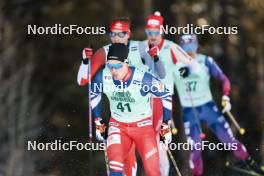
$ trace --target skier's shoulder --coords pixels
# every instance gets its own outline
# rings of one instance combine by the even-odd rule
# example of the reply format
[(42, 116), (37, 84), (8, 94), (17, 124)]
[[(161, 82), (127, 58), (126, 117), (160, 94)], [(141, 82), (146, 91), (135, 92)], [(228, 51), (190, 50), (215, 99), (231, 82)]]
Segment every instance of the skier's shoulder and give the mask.
[(103, 70), (105, 69), (102, 69), (98, 70), (98, 71), (95, 75), (92, 80), (92, 83), (102, 83), (103, 74)]
[(135, 46), (133, 45), (137, 45), (141, 42), (140, 41), (136, 40), (129, 40), (129, 44)]
[(147, 39), (145, 40), (139, 41), (139, 44), (147, 46), (148, 44), (148, 40)]
[(134, 74), (135, 75), (142, 76), (146, 73), (148, 72), (146, 72), (140, 68), (138, 67), (130, 66), (132, 67), (130, 67), (132, 71)]
[(198, 54), (197, 57), (198, 61), (200, 64), (204, 64), (210, 71), (210, 72), (214, 72), (217, 73), (222, 72), (221, 68), (218, 65), (213, 58), (213, 57), (203, 54)]
[(167, 41), (166, 44), (166, 45), (169, 49), (174, 51), (175, 54), (179, 54), (180, 53), (184, 55), (186, 58), (187, 56), (187, 55), (185, 51), (181, 48), (181, 46), (176, 43), (172, 41), (168, 40), (164, 40)]
[(145, 52), (147, 47), (148, 49), (148, 40), (144, 40), (142, 41), (138, 41), (138, 43), (139, 49), (143, 49)]
[(130, 51), (135, 51), (139, 50), (139, 47), (140, 41), (133, 40), (129, 40), (129, 46), (128, 44), (129, 48)]
[(159, 78), (154, 75), (148, 72), (143, 72), (143, 77), (142, 82), (149, 85), (155, 83), (153, 82), (158, 81), (158, 82), (161, 80), (157, 79)]
[(163, 49), (171, 49), (171, 48), (174, 44), (174, 42), (167, 39), (164, 39), (163, 45)]
[(93, 56), (93, 58), (97, 59), (97, 61), (98, 63), (98, 60), (100, 59), (102, 58), (100, 58), (98, 59), (98, 57), (102, 57), (103, 58), (106, 56), (104, 55), (108, 52), (106, 52), (104, 47), (102, 47), (97, 50), (96, 51)]
[(149, 73), (145, 71), (138, 67), (130, 66), (128, 67), (131, 69), (133, 77), (134, 80), (143, 81), (146, 74), (150, 74)]
[(213, 64), (214, 62), (214, 61), (213, 57), (210, 56), (205, 54), (199, 53), (197, 55), (198, 62), (202, 62), (206, 64)]

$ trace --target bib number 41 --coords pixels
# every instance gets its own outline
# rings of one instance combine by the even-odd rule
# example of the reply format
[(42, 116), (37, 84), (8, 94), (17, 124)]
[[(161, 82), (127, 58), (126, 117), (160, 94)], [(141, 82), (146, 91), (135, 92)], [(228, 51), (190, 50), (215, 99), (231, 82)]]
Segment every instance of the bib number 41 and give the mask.
[(131, 112), (130, 104), (128, 103), (122, 104), (122, 102), (119, 102), (117, 105), (117, 109), (118, 109), (122, 112), (126, 111), (125, 110), (129, 112)]

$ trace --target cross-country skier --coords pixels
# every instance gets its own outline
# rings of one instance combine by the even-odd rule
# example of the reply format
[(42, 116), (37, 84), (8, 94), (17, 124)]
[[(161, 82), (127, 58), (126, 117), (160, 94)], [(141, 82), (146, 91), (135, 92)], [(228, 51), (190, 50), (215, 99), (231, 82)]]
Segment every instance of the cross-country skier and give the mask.
[[(159, 78), (164, 78), (165, 74), (165, 70), (163, 65), (159, 59), (157, 58), (154, 59), (145, 54), (149, 51), (145, 49), (143, 50), (139, 50), (142, 46), (143, 43), (138, 41), (130, 40), (131, 34), (130, 26), (130, 22), (127, 18), (122, 18), (113, 21), (110, 27), (110, 35), (111, 43), (123, 43), (128, 46), (129, 52), (128, 59), (129, 65), (139, 68), (142, 70), (149, 70), (153, 73)], [(88, 83), (88, 64), (90, 64), (91, 71), (90, 72), (92, 79), (96, 73), (102, 68), (103, 68), (106, 62), (106, 58), (109, 48), (110, 44), (109, 44), (99, 49), (94, 53), (92, 48), (83, 48), (83, 59), (79, 69), (78, 74), (77, 80), (79, 85), (83, 86)], [(127, 176), (136, 175), (137, 166), (135, 154), (133, 148), (132, 148), (129, 155), (125, 162), (125, 170)]]
[(168, 90), (157, 78), (150, 74), (133, 67), (128, 66), (128, 49), (126, 45), (118, 43), (110, 45), (107, 57), (106, 68), (97, 72), (91, 84), (91, 100), (92, 110), (96, 127), (96, 138), (101, 141), (104, 139), (105, 126), (102, 119), (102, 98), (101, 94), (105, 93), (110, 103), (111, 118), (110, 118), (107, 142), (107, 152), (109, 160), (110, 175), (124, 175), (124, 162), (128, 152), (134, 143), (142, 159), (146, 175), (155, 176), (160, 175), (158, 150), (156, 140), (155, 133), (152, 124), (152, 112), (150, 99), (152, 94), (158, 97), (162, 98), (163, 110), (163, 121), (161, 133), (166, 144), (171, 142), (170, 120), (171, 108), (171, 96)]
[(90, 62), (91, 71), (90, 72), (92, 78), (100, 68), (101, 69), (105, 65), (106, 61), (106, 57), (108, 52), (109, 46), (113, 43), (124, 43), (129, 49), (129, 54), (128, 59), (130, 65), (140, 68), (142, 70), (148, 70), (153, 69), (152, 73), (156, 73), (157, 77), (163, 78), (165, 73), (164, 68), (158, 58), (153, 64), (153, 59), (148, 57), (144, 57), (145, 51), (139, 51), (140, 43), (139, 41), (130, 40), (131, 34), (130, 23), (129, 19), (125, 18), (122, 18), (115, 20), (111, 23), (110, 28), (110, 34), (111, 44), (106, 45), (99, 49), (94, 53), (92, 48), (84, 48), (82, 52), (83, 58), (82, 62), (79, 69), (77, 79), (78, 84), (82, 86), (88, 84), (88, 63)]
[[(163, 24), (164, 19), (158, 11), (153, 14), (149, 15), (146, 22), (145, 31), (147, 36), (147, 40), (143, 41), (143, 44), (141, 44), (140, 49), (141, 53), (147, 50), (143, 56), (145, 58), (149, 57), (156, 58), (160, 60), (162, 65), (166, 68), (165, 77), (161, 79), (164, 84), (169, 87), (170, 93), (173, 94), (174, 82), (173, 76), (174, 68), (175, 64), (179, 62), (186, 64), (191, 71), (195, 73), (199, 71), (199, 66), (198, 62), (194, 60), (178, 46), (178, 45), (171, 41), (164, 39), (162, 33), (161, 28)], [(159, 98), (153, 98), (153, 109), (155, 110), (153, 116), (153, 124), (156, 131), (158, 142), (160, 137), (159, 132), (161, 126), (162, 116), (162, 109), (161, 102)], [(161, 147), (159, 152), (160, 156), (160, 165), (161, 171), (163, 176), (168, 176), (169, 172), (169, 162), (166, 149), (165, 151), (163, 147)], [(185, 74), (183, 69), (180, 74)]]
[[(212, 57), (197, 53), (198, 47), (197, 35), (191, 34), (193, 35), (182, 35), (180, 38), (180, 46), (193, 58), (201, 64), (201, 71), (198, 73), (192, 73), (187, 77), (184, 78), (180, 76), (178, 70), (186, 67), (185, 65), (180, 63), (175, 66), (175, 81), (182, 109), (185, 131), (187, 137), (187, 141), (192, 145), (199, 143), (201, 144), (200, 131), (201, 133), (200, 122), (205, 122), (222, 143), (231, 144), (236, 144), (237, 149), (232, 151), (236, 157), (244, 163), (243, 169), (252, 170), (263, 175), (264, 173), (253, 159), (249, 155), (244, 145), (236, 139), (233, 135), (228, 123), (223, 116), (222, 113), (232, 110), (229, 96), (230, 92), (230, 82), (226, 75), (222, 71), (213, 59)], [(199, 176), (203, 174), (203, 164), (201, 150), (195, 150), (195, 149), (190, 152), (189, 162), (194, 176)], [(223, 108), (222, 112), (219, 111), (213, 99), (210, 87), (210, 78), (211, 76), (219, 81), (222, 87), (222, 104)]]

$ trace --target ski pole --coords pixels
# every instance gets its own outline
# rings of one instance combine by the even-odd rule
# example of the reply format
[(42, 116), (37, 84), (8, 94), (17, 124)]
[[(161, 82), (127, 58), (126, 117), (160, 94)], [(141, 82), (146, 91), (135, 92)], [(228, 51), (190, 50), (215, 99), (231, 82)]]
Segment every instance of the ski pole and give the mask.
[(231, 120), (241, 135), (244, 135), (245, 133), (245, 129), (240, 127), (240, 126), (236, 120), (235, 118), (230, 111), (228, 111), (226, 112), (228, 116)]
[(105, 147), (104, 150), (104, 157), (106, 165), (106, 169), (107, 175), (108, 176), (110, 175), (109, 166), (108, 161), (109, 163), (107, 152), (107, 140), (104, 140)]
[(184, 82), (186, 89), (188, 95), (191, 102), (192, 109), (194, 113), (194, 115), (198, 123), (200, 135), (200, 139), (204, 139), (206, 137), (205, 133), (203, 133), (200, 123), (199, 116), (199, 112), (198, 114), (196, 107), (195, 109), (192, 97), (190, 90), (191, 92), (191, 90), (187, 84), (187, 82), (182, 79), (183, 83)]
[[(88, 115), (88, 122), (89, 128), (88, 126), (89, 134), (89, 138), (91, 142), (92, 138), (92, 117), (91, 102), (91, 64), (89, 59), (88, 62), (88, 97), (89, 95), (88, 100), (89, 101), (88, 106), (89, 110)], [(88, 48), (92, 48), (92, 47), (90, 44)]]
[[(92, 118), (91, 101), (91, 68), (90, 64), (91, 66), (89, 59), (88, 60), (88, 67), (87, 71), (88, 81), (88, 130), (89, 138), (89, 142), (92, 143)], [(89, 170), (92, 174), (93, 173), (92, 158), (92, 153), (90, 150), (89, 155)], [(91, 47), (91, 45), (87, 46), (90, 47)]]
[(172, 127), (171, 131), (173, 135), (175, 135), (179, 132), (178, 131), (176, 127), (172, 117), (171, 118)]
[(180, 171), (174, 158), (169, 148), (169, 146), (167, 150), (167, 151), (170, 158), (176, 171), (178, 176), (182, 176), (181, 172)]

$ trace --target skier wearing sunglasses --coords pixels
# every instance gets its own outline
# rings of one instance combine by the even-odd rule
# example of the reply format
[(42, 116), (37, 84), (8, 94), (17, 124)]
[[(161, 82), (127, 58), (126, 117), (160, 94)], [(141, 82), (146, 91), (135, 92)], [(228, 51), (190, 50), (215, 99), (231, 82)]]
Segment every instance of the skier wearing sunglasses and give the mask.
[[(230, 164), (230, 168), (236, 167), (245, 172), (251, 172), (253, 176), (259, 174), (263, 175), (264, 171), (252, 157), (248, 153), (244, 145), (238, 140), (234, 136), (228, 122), (225, 119), (222, 113), (229, 112), (231, 109), (231, 104), (229, 96), (231, 89), (230, 81), (217, 64), (212, 57), (198, 53), (198, 49), (199, 45), (197, 37), (195, 34), (189, 34), (180, 36), (180, 46), (193, 58), (201, 64), (201, 71), (197, 74), (191, 74), (184, 78), (180, 77), (178, 70), (187, 66), (183, 64), (176, 65), (175, 70), (175, 82), (182, 108), (185, 132), (187, 137), (187, 141), (192, 145), (202, 144), (202, 142), (200, 137), (201, 127), (200, 123), (206, 123), (211, 131), (212, 131), (223, 144), (236, 146), (236, 149), (232, 150), (235, 156), (239, 161), (234, 164)], [(192, 149), (189, 158), (190, 167), (194, 176), (199, 176), (203, 175), (203, 169), (202, 150)], [(210, 77), (214, 78), (220, 82), (222, 87), (222, 100), (221, 104), (223, 109), (221, 113), (214, 102), (210, 87)]]
[(99, 70), (94, 77), (91, 84), (91, 102), (93, 115), (96, 127), (96, 136), (99, 141), (103, 141), (104, 139), (105, 126), (102, 118), (102, 93), (106, 94), (106, 95), (109, 100), (111, 115), (109, 123), (109, 127), (107, 141), (107, 153), (109, 160), (110, 176), (119, 175), (124, 175), (124, 171), (125, 161), (127, 157), (127, 151), (130, 151), (135, 146), (143, 162), (145, 173), (147, 175), (156, 176), (160, 176), (158, 149), (154, 130), (152, 124), (151, 115), (152, 117), (151, 101), (150, 100), (152, 95), (162, 98), (163, 107), (163, 125), (168, 127), (164, 131), (164, 140), (167, 144), (171, 142), (171, 135), (169, 126), (171, 110), (171, 95), (168, 89), (154, 76), (137, 68), (128, 65), (128, 49), (126, 45), (118, 43), (114, 43), (109, 48), (107, 57), (106, 68)]
[[(184, 77), (187, 75), (187, 71), (194, 73), (200, 72), (200, 67), (198, 62), (194, 60), (179, 46), (175, 43), (164, 38), (161, 28), (164, 23), (164, 19), (158, 11), (153, 14), (149, 15), (146, 22), (145, 31), (148, 40), (143, 41), (140, 48), (141, 51), (148, 50), (145, 57), (150, 57), (154, 59), (158, 59), (164, 67), (166, 67), (165, 77), (161, 78), (161, 81), (167, 86), (170, 91), (171, 95), (174, 93), (174, 77), (173, 79), (174, 68), (177, 63), (182, 63), (186, 64), (186, 68), (180, 70), (179, 74)], [(161, 108), (161, 102), (160, 98), (153, 98), (153, 109), (155, 109), (153, 116), (153, 125), (156, 132), (157, 142), (161, 141), (160, 140), (160, 131), (164, 127), (161, 125), (162, 119), (162, 114), (163, 112)], [(162, 176), (169, 176), (169, 170), (170, 166), (169, 161), (165, 147), (161, 147), (165, 144), (160, 143), (159, 153), (160, 157), (160, 167)]]
[[(145, 50), (140, 50), (142, 42), (130, 40), (131, 34), (130, 27), (130, 23), (129, 19), (125, 18), (122, 18), (115, 20), (111, 23), (110, 27), (110, 31), (109, 35), (111, 40), (111, 44), (110, 44), (106, 45), (99, 49), (94, 53), (92, 48), (84, 48), (82, 52), (83, 58), (78, 72), (77, 81), (80, 86), (85, 86), (88, 82), (88, 74), (92, 75), (91, 76), (92, 79), (96, 73), (105, 66), (107, 59), (106, 57), (108, 53), (110, 45), (114, 43), (121, 43), (125, 44), (128, 48), (129, 52), (128, 57), (128, 64), (135, 67), (139, 68), (144, 71), (150, 71), (155, 74), (158, 78), (164, 78), (165, 74), (165, 70), (159, 59), (154, 59), (147, 54), (148, 50), (144, 49)], [(137, 168), (137, 164), (136, 160), (135, 151), (133, 147), (131, 147), (131, 151), (128, 151), (128, 156), (125, 161), (125, 165), (124, 169), (127, 176), (132, 176), (136, 175)], [(91, 71), (88, 73), (88, 69), (89, 65), (90, 64)]]
[(151, 58), (142, 56), (145, 52), (140, 53), (139, 49), (140, 45), (139, 41), (130, 40), (131, 34), (130, 27), (130, 23), (129, 19), (125, 18), (121, 18), (113, 21), (110, 27), (110, 31), (109, 35), (111, 40), (110, 44), (106, 45), (99, 49), (94, 53), (92, 48), (84, 48), (82, 52), (83, 57), (82, 62), (80, 66), (77, 78), (78, 84), (82, 86), (86, 85), (88, 82), (88, 62), (90, 65), (91, 69), (90, 73), (92, 78), (96, 73), (97, 71), (105, 65), (107, 55), (109, 47), (112, 43), (122, 43), (128, 46), (129, 52), (128, 61), (130, 65), (137, 67), (145, 71), (152, 69), (156, 69), (154, 71), (159, 78), (163, 78), (165, 74), (165, 71), (163, 66), (159, 60), (155, 60), (154, 65)]

